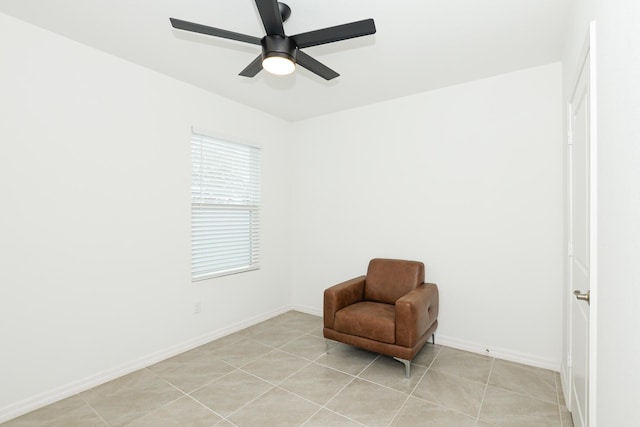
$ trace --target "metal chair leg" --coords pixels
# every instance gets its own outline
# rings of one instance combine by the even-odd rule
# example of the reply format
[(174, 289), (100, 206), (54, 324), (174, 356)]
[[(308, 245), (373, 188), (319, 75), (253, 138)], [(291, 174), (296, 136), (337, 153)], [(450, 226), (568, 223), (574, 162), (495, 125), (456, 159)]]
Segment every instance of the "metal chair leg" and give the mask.
[(393, 357), (393, 359), (402, 363), (405, 365), (405, 372), (406, 378), (410, 378), (410, 371), (411, 361), (409, 360), (402, 359), (397, 357)]

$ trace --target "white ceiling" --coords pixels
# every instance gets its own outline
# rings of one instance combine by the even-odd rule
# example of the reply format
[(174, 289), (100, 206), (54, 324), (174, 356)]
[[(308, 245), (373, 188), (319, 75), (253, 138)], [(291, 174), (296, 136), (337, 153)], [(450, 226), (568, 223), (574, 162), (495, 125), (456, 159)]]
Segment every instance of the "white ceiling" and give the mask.
[(285, 24), (285, 32), (290, 35), (373, 17), (378, 28), (375, 35), (308, 48), (304, 51), (342, 75), (328, 82), (300, 67), (292, 76), (278, 77), (262, 71), (253, 79), (237, 76), (260, 52), (259, 46), (175, 30), (170, 25), (168, 17), (172, 17), (260, 37), (264, 32), (254, 0), (0, 0), (0, 11), (80, 42), (284, 119), (294, 121), (539, 65), (561, 60), (563, 38), (571, 0), (284, 0), (292, 8), (292, 15)]

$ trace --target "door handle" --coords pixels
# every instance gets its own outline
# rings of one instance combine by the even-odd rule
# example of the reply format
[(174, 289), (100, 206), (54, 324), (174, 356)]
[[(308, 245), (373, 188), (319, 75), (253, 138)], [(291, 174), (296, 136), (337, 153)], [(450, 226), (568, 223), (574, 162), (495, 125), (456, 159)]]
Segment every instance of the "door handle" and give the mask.
[(581, 301), (586, 301), (590, 306), (590, 290), (589, 290), (585, 293), (581, 293), (581, 291), (580, 290), (576, 290), (572, 293), (576, 296), (577, 299)]

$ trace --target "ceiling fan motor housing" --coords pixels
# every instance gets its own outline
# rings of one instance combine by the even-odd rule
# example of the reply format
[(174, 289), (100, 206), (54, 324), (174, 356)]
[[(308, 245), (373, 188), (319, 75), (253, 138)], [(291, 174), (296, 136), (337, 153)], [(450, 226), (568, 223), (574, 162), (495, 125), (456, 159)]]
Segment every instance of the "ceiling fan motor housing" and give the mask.
[(289, 59), (295, 63), (296, 61), (296, 57), (297, 47), (293, 40), (288, 37), (284, 37), (277, 35), (267, 35), (261, 39), (262, 51), (262, 60), (266, 59), (267, 57), (278, 56)]

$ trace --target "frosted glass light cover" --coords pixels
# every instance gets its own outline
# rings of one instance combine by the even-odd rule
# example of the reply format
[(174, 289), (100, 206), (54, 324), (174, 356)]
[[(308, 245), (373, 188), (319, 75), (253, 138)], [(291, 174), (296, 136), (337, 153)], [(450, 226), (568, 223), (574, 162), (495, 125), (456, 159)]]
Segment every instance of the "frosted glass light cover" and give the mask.
[(287, 58), (279, 56), (271, 56), (264, 59), (262, 63), (263, 68), (268, 72), (272, 74), (279, 75), (286, 75), (290, 74), (295, 70), (295, 66), (294, 62)]

